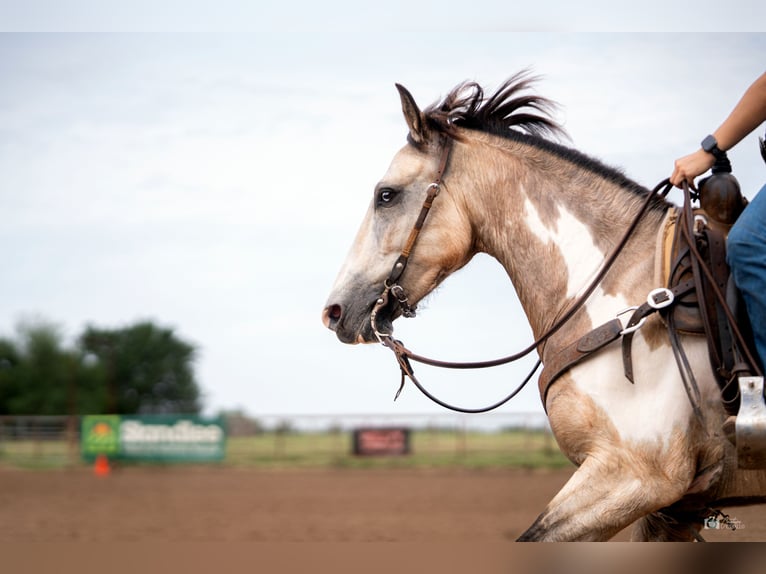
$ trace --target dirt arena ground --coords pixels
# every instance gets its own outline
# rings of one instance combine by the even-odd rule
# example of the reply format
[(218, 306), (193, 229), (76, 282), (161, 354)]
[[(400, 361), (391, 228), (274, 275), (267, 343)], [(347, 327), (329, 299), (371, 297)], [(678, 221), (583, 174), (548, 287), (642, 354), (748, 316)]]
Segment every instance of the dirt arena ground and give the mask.
[[(87, 469), (47, 472), (0, 469), (0, 542), (227, 542), (397, 542), (420, 543), (511, 542), (529, 525), (568, 478), (572, 470), (494, 470), (490, 471), (424, 470), (267, 471), (248, 469), (168, 467), (164, 468), (114, 468), (109, 476), (99, 477)], [(705, 538), (712, 541), (766, 541), (766, 506), (726, 509), (742, 526), (736, 530), (704, 530)], [(628, 532), (622, 532), (615, 540), (628, 540)]]

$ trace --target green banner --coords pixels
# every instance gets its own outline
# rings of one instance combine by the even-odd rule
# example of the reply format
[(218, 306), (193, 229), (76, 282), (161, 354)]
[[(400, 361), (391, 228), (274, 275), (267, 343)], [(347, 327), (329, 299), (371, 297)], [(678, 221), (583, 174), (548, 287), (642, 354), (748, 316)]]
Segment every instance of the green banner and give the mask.
[(82, 455), (85, 460), (92, 461), (99, 455), (104, 455), (111, 459), (142, 461), (190, 462), (206, 462), (223, 460), (225, 454), (226, 432), (222, 418), (206, 418), (194, 416), (157, 415), (151, 416), (87, 415), (83, 418), (81, 430), (81, 445)]

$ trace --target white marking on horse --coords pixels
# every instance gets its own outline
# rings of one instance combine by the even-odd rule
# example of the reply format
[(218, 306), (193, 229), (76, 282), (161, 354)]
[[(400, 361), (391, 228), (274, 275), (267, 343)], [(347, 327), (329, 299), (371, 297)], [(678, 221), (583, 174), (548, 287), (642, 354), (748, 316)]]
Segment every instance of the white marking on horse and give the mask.
[[(557, 219), (554, 227), (547, 226), (542, 220), (536, 208), (529, 198), (525, 197), (524, 208), (525, 222), (529, 230), (541, 241), (547, 244), (554, 244), (561, 253), (567, 267), (567, 298), (577, 297), (582, 290), (591, 283), (596, 272), (606, 258), (606, 254), (598, 248), (594, 241), (589, 228), (563, 206), (559, 206), (560, 217)], [(628, 307), (629, 304), (622, 295), (607, 295), (599, 284), (595, 289), (586, 306), (586, 311), (594, 326), (613, 318), (615, 313)]]
[[(607, 362), (586, 362), (571, 371), (574, 385), (593, 398), (594, 402), (606, 412), (624, 440), (641, 441), (666, 441), (672, 429), (688, 419), (688, 399), (682, 386), (677, 383), (677, 376), (673, 369), (668, 369), (668, 364), (673, 364), (673, 356), (668, 352), (668, 361), (657, 363), (656, 358), (649, 361), (650, 351), (640, 331), (633, 341), (634, 360), (640, 367), (637, 384), (630, 384), (624, 377), (618, 347), (613, 350), (614, 360)], [(552, 226), (544, 223), (535, 205), (526, 196), (524, 204), (525, 222), (529, 230), (542, 242), (555, 245), (562, 255), (568, 270), (567, 297), (574, 297), (588, 284), (606, 256), (595, 243), (588, 227), (562, 205), (558, 206), (559, 216)], [(632, 305), (621, 295), (607, 295), (599, 285), (594, 291), (586, 306), (586, 311), (594, 327), (612, 318), (614, 314)], [(665, 413), (659, 426), (646, 424), (646, 418), (658, 412)], [(605, 373), (605, 364), (610, 366)]]
[[(677, 378), (675, 363), (672, 353), (668, 352), (663, 360), (657, 357), (658, 349), (650, 352), (642, 336), (638, 335), (633, 340), (633, 357), (637, 370), (635, 384), (631, 384), (624, 376), (619, 345), (605, 352), (612, 354), (612, 360), (599, 362), (586, 361), (572, 369), (571, 374), (575, 386), (591, 397), (595, 404), (602, 408), (617, 429), (622, 440), (638, 442), (659, 442), (667, 448), (674, 428), (683, 428), (689, 416), (690, 408), (689, 401), (683, 386)], [(704, 360), (704, 356), (699, 358), (697, 345), (688, 345), (691, 360)]]
[(567, 266), (568, 278), (566, 296), (570, 298), (575, 296), (581, 288), (585, 285), (604, 259), (606, 255), (595, 245), (589, 228), (563, 206), (559, 206), (559, 216), (554, 226), (550, 227), (544, 224), (535, 206), (529, 199), (525, 196), (524, 208), (525, 222), (529, 230), (542, 242), (555, 244), (562, 254)]

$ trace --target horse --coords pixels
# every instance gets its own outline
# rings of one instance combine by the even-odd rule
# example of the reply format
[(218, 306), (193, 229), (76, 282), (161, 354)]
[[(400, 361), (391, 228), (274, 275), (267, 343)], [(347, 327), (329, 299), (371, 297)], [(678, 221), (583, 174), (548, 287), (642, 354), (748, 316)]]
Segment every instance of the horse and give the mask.
[[(536, 79), (526, 71), (513, 75), (489, 95), (477, 82), (462, 82), (439, 101), (421, 110), (408, 90), (397, 84), (408, 138), (375, 188), (369, 208), (323, 309), (322, 321), (344, 344), (390, 342), (395, 318), (413, 314), (418, 302), (480, 252), (495, 258), (506, 270), (537, 342), (535, 349), (545, 367), (589, 330), (642, 303), (658, 286), (657, 236), (673, 204), (628, 178), (622, 172), (562, 143), (566, 132), (552, 117), (557, 103), (532, 91)], [(619, 342), (608, 341), (599, 351), (559, 373), (554, 383), (540, 384), (541, 400), (559, 448), (577, 468), (519, 541), (606, 541), (632, 524), (631, 540), (700, 540), (704, 519), (725, 506), (766, 502), (766, 471), (738, 469), (735, 450), (722, 427), (726, 418), (703, 336), (680, 335), (698, 386), (696, 401), (692, 401), (676, 367), (664, 320), (654, 313), (632, 333), (633, 381), (627, 379)], [(631, 224), (635, 226), (620, 253), (583, 296), (583, 290)]]

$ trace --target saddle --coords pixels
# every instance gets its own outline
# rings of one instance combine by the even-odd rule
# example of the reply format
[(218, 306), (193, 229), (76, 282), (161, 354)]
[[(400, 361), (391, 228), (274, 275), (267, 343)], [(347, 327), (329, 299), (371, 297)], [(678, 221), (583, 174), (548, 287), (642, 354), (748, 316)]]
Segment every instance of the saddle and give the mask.
[(726, 258), (726, 242), (729, 230), (747, 204), (736, 179), (728, 172), (715, 172), (699, 183), (699, 208), (692, 208), (688, 200), (681, 209), (673, 209), (667, 218), (662, 234), (661, 276), (664, 284), (670, 289), (693, 284), (694, 288), (676, 298), (674, 304), (661, 311), (660, 315), (666, 323), (679, 367), (693, 394), (697, 394), (691, 372), (679, 341), (680, 334), (705, 336), (712, 368), (719, 386), (724, 407), (730, 415), (737, 415), (740, 402), (738, 377), (752, 375), (755, 356), (751, 325), (739, 291), (733, 281)]
[[(680, 333), (705, 335), (712, 368), (719, 387), (723, 407), (730, 416), (722, 429), (736, 447), (738, 466), (747, 469), (766, 468), (766, 405), (764, 401), (764, 387), (763, 368), (755, 351), (752, 328), (739, 291), (734, 284), (726, 259), (726, 242), (729, 230), (747, 204), (729, 167), (721, 173), (714, 168), (712, 176), (700, 182), (699, 191), (700, 209), (691, 210), (690, 193), (686, 188), (684, 206), (680, 212), (670, 214), (663, 232), (663, 247), (667, 246), (668, 236), (673, 238), (669, 248), (661, 259), (669, 291), (680, 295), (670, 306), (662, 308), (659, 315), (665, 320), (678, 367), (693, 409), (701, 421), (700, 394), (679, 339)], [(623, 360), (630, 356), (629, 342), (623, 337)], [(685, 291), (684, 286), (692, 284), (695, 288)]]

